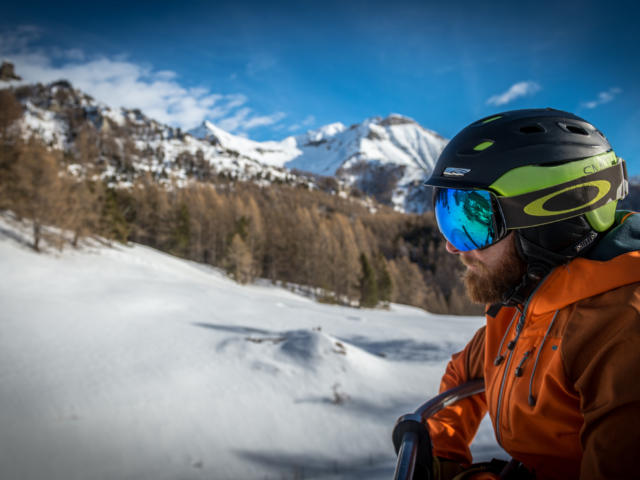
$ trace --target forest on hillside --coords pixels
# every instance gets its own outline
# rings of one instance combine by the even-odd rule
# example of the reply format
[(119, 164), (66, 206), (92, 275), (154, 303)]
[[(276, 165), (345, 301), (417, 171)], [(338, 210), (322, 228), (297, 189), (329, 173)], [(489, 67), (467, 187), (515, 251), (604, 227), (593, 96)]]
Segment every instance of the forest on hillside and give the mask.
[[(410, 216), (377, 204), (375, 208), (356, 197), (346, 197), (301, 184), (273, 183), (267, 186), (212, 175), (203, 177), (197, 169), (186, 185), (160, 181), (150, 173), (136, 176), (126, 188), (110, 184), (103, 175), (105, 158), (114, 157), (125, 165), (134, 151), (111, 131), (99, 131), (80, 117), (73, 126), (75, 138), (74, 147), (71, 151), (55, 150), (35, 137), (24, 139), (16, 123), (22, 114), (22, 106), (11, 89), (0, 90), (0, 209), (9, 210), (19, 217), (29, 219), (33, 225), (33, 247), (37, 250), (43, 237), (63, 248), (67, 242), (76, 247), (84, 236), (97, 236), (112, 241), (141, 243), (181, 257), (222, 268), (238, 282), (247, 283), (263, 277), (279, 284), (302, 286), (322, 301), (365, 307), (383, 306), (393, 302), (418, 306), (435, 313), (469, 314), (481, 311), (466, 299), (460, 277), (462, 268), (456, 258), (446, 253), (432, 213)], [(69, 241), (62, 231), (73, 234)], [(54, 231), (46, 226), (60, 227)]]

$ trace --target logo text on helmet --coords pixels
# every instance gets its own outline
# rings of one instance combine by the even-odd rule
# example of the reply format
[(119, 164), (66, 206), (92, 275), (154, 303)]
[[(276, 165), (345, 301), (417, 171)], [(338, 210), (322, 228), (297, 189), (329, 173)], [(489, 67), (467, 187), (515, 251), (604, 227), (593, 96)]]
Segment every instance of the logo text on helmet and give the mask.
[(443, 174), (444, 176), (453, 177), (461, 177), (465, 175), (471, 171), (470, 169), (453, 167), (449, 167), (444, 170)]
[[(569, 213), (583, 209), (597, 202), (605, 196), (611, 189), (611, 183), (606, 180), (598, 180), (587, 182), (565, 188), (556, 192), (544, 196), (531, 202), (524, 207), (524, 212), (529, 215), (534, 216), (550, 216)], [(550, 200), (558, 196), (567, 192), (587, 187), (594, 187), (598, 189), (597, 195), (585, 203), (571, 208), (560, 210), (549, 210), (545, 208), (545, 204)]]
[(593, 164), (584, 167), (583, 172), (586, 174), (592, 174), (596, 173), (602, 169), (598, 166), (599, 165)]
[(593, 158), (592, 157), (593, 162), (583, 168), (583, 172), (588, 175), (596, 173), (611, 166), (616, 164), (618, 159), (616, 158), (615, 154), (611, 155), (607, 154), (608, 155), (599, 155)]

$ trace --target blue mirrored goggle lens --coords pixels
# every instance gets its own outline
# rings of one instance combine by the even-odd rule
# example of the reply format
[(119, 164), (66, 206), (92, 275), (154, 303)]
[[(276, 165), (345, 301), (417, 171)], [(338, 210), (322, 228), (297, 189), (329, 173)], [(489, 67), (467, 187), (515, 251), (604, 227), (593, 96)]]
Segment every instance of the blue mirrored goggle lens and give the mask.
[(454, 247), (461, 251), (467, 251), (486, 247), (498, 240), (494, 225), (491, 197), (489, 191), (475, 190), (464, 190), (440, 188), (435, 192), (435, 215), (441, 232)]

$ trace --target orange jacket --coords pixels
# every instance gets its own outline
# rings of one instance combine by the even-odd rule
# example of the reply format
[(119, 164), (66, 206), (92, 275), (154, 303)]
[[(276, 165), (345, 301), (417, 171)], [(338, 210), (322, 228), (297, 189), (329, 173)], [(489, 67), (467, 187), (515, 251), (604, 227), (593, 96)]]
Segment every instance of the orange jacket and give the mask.
[[(523, 309), (522, 323), (518, 309), (504, 307), (479, 330), (463, 351), (453, 355), (441, 383), (441, 392), (473, 378), (484, 378), (486, 392), (449, 407), (428, 421), (435, 455), (471, 464), (470, 444), (485, 413), (489, 411), (498, 443), (513, 457), (535, 471), (538, 479), (585, 479), (640, 478), (640, 214), (618, 213), (617, 224), (585, 258), (578, 258), (554, 270), (536, 289)], [(518, 337), (512, 350), (508, 344)], [(517, 336), (517, 324), (523, 325)]]

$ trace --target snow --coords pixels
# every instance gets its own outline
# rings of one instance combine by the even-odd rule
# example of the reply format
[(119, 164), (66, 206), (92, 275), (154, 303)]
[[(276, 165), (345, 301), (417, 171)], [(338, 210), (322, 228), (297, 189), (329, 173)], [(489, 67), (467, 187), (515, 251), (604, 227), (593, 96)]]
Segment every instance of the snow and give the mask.
[(202, 125), (188, 132), (195, 138), (207, 140), (214, 140), (225, 150), (236, 152), (245, 157), (262, 163), (266, 165), (281, 167), (292, 158), (300, 154), (300, 152), (296, 147), (295, 141), (288, 138), (281, 142), (272, 141), (262, 142), (258, 142), (232, 134), (221, 129), (209, 121), (204, 121)]
[[(278, 182), (306, 183), (313, 181), (289, 169), (337, 178), (340, 184), (354, 186), (369, 194), (375, 193), (386, 202), (391, 197), (392, 206), (398, 210), (420, 213), (427, 207), (420, 193), (420, 185), (432, 170), (437, 157), (447, 141), (433, 131), (423, 128), (413, 120), (398, 114), (392, 114), (385, 118), (373, 117), (348, 127), (338, 121), (303, 134), (276, 141), (259, 142), (229, 133), (207, 120), (184, 137), (179, 130), (160, 123), (144, 115), (141, 111), (121, 108), (113, 109), (62, 82), (38, 90), (31, 99), (24, 100), (25, 111), (21, 127), (25, 137), (35, 134), (53, 148), (69, 151), (74, 147), (74, 132), (63, 113), (65, 108), (82, 106), (88, 119), (99, 129), (107, 130), (116, 124), (115, 135), (123, 128), (139, 152), (128, 150), (124, 154), (134, 171), (111, 171), (103, 175), (111, 186), (128, 187), (139, 172), (150, 172), (163, 183), (183, 186), (188, 183), (190, 175), (185, 164), (178, 161), (183, 153), (194, 155), (200, 151), (204, 160), (211, 166), (210, 173), (242, 181), (254, 181), (262, 185)], [(69, 90), (66, 103), (60, 105), (55, 93)], [(115, 140), (122, 148), (124, 136)]]
[[(483, 322), (483, 318), (434, 315), (412, 307), (392, 305), (390, 311), (349, 308), (322, 304), (264, 282), (249, 286), (237, 285), (216, 269), (170, 256), (140, 245), (104, 247), (97, 243), (75, 250), (37, 254), (24, 244), (26, 230), (6, 216), (0, 217), (0, 433), (0, 477), (27, 479), (86, 479), (138, 478), (171, 479), (390, 478), (396, 462), (390, 438), (396, 418), (414, 409), (437, 392), (440, 377), (451, 353), (461, 348)], [(484, 422), (473, 448), (479, 460), (503, 455), (495, 445), (490, 425)]]
[(309, 141), (316, 141), (324, 139), (328, 137), (332, 137), (346, 130), (346, 126), (340, 122), (335, 122), (330, 124), (323, 126), (315, 130), (308, 131), (305, 135)]
[(393, 206), (399, 210), (408, 210), (413, 206), (406, 203), (408, 192), (423, 181), (431, 172), (440, 153), (448, 141), (436, 133), (421, 126), (413, 120), (398, 114), (391, 114), (387, 118), (373, 117), (347, 128), (339, 121), (294, 137), (288, 137), (281, 141), (257, 142), (231, 134), (206, 121), (199, 127), (188, 132), (196, 138), (211, 141), (227, 151), (237, 152), (241, 158), (251, 159), (268, 166), (283, 167), (326, 176), (336, 176), (348, 183), (356, 186), (360, 177), (367, 174), (362, 168), (363, 163), (402, 168), (402, 174), (393, 197)]
[(26, 102), (25, 107), (25, 111), (21, 121), (23, 127), (25, 139), (34, 134), (38, 136), (47, 144), (59, 150), (65, 149), (65, 141), (67, 137), (67, 126), (60, 120), (56, 116), (53, 112), (41, 109), (37, 107), (30, 102)]
[(439, 154), (448, 142), (434, 132), (425, 129), (411, 119), (394, 114), (384, 119), (377, 117), (370, 118), (347, 129), (341, 124), (333, 124), (297, 137), (302, 154), (288, 162), (286, 166), (325, 175), (334, 175), (339, 168), (352, 166), (363, 161), (376, 161), (382, 163), (391, 163), (406, 166), (411, 175), (408, 179), (424, 178), (425, 174), (431, 171)]
[(101, 107), (101, 114), (109, 119), (119, 126), (123, 126), (126, 124), (125, 113), (123, 113), (122, 109), (116, 110), (117, 109), (112, 109), (103, 105)]

